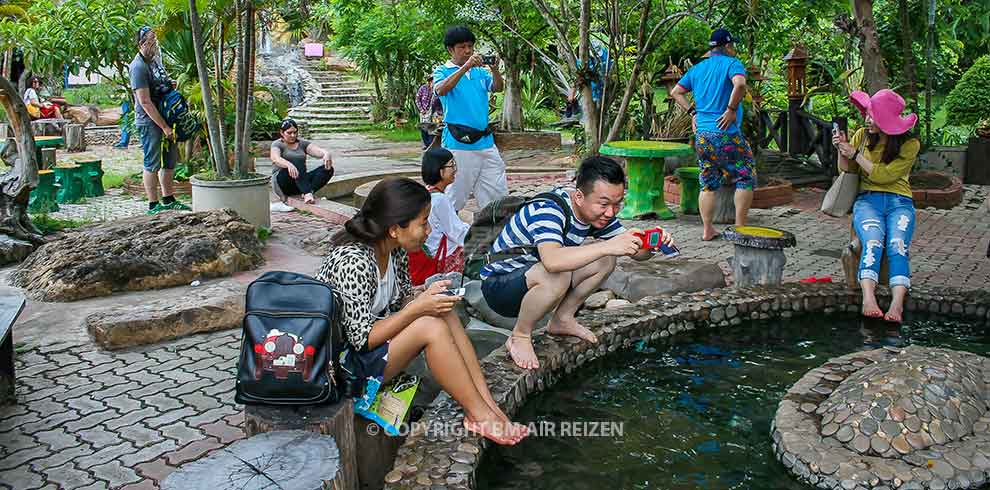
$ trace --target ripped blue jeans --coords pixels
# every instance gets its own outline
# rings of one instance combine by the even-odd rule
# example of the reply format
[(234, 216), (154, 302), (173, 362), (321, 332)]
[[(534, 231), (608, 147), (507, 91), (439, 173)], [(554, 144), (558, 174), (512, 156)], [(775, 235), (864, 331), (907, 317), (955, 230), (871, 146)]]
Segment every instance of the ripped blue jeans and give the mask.
[(886, 253), (889, 271), (889, 285), (910, 287), (909, 248), (915, 225), (915, 209), (911, 198), (894, 193), (871, 191), (867, 191), (859, 194), (853, 208), (853, 225), (862, 245), (858, 276), (859, 280), (870, 279), (878, 282), (883, 254)]

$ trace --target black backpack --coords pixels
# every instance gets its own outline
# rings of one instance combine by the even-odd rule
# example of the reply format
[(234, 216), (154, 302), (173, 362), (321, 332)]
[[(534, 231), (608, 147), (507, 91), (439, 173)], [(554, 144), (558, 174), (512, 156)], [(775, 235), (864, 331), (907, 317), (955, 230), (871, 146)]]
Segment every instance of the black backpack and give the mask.
[(492, 247), (508, 222), (515, 214), (531, 203), (543, 201), (556, 203), (564, 212), (564, 234), (571, 226), (571, 211), (566, 201), (555, 192), (544, 192), (531, 197), (511, 196), (496, 200), (490, 203), (477, 213), (465, 239), (464, 250), (466, 259), (464, 272), (465, 276), (479, 280), (481, 268), (491, 263), (527, 254), (539, 257), (537, 246), (521, 246), (495, 253), (492, 252)]
[(245, 314), (242, 324), (243, 338), (238, 366), (235, 401), (242, 404), (289, 405), (311, 405), (337, 402), (344, 396), (337, 379), (336, 360), (344, 347), (342, 334), (337, 327), (336, 314), (339, 309), (331, 286), (306, 275), (289, 272), (273, 271), (264, 274), (249, 285), (246, 295)]

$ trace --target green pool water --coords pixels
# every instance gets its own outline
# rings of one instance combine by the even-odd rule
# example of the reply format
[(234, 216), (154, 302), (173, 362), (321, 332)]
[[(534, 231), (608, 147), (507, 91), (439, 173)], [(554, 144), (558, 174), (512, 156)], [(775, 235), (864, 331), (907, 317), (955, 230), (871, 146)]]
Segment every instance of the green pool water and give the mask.
[[(772, 456), (768, 429), (782, 395), (806, 372), (836, 356), (886, 345), (918, 344), (964, 350), (986, 355), (990, 350), (990, 337), (984, 329), (965, 324), (916, 320), (900, 328), (853, 318), (800, 317), (788, 320), (761, 322), (723, 329), (705, 329), (679, 335), (669, 342), (639, 345), (626, 352), (617, 353), (578, 369), (543, 393), (533, 395), (516, 417), (520, 422), (556, 426), (557, 436), (530, 437), (515, 447), (489, 447), (477, 475), (479, 489), (642, 489), (769, 490), (810, 488), (795, 482)], [(598, 431), (622, 429), (620, 434), (603, 437), (560, 437), (565, 422), (606, 422)], [(572, 425), (590, 432), (595, 424)]]

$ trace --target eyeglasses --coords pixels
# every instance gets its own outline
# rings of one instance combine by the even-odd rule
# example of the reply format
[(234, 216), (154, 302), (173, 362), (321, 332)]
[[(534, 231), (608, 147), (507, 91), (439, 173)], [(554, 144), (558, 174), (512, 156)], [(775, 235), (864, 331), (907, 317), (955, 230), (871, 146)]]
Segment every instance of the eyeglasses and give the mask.
[(453, 161), (450, 162), (442, 166), (441, 168), (450, 168), (457, 169), (457, 163)]

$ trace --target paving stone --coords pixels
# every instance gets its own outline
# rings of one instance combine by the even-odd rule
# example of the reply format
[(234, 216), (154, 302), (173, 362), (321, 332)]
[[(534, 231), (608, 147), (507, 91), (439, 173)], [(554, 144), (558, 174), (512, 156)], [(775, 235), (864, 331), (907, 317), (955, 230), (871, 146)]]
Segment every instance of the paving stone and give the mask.
[(158, 416), (147, 419), (143, 423), (152, 428), (159, 428), (185, 418), (190, 417), (195, 415), (195, 411), (189, 407), (184, 407), (180, 409), (170, 411)]
[(152, 407), (147, 407), (137, 411), (126, 413), (125, 415), (107, 421), (103, 424), (110, 430), (116, 430), (122, 427), (133, 425), (146, 419), (160, 415), (159, 411)]
[(103, 426), (99, 425), (88, 429), (82, 430), (77, 433), (80, 439), (88, 443), (95, 449), (100, 449), (121, 443), (121, 437), (119, 433), (110, 431)]
[(96, 481), (90, 474), (77, 468), (71, 464), (63, 464), (63, 465), (46, 469), (42, 472), (47, 476), (47, 481), (57, 484), (61, 488), (68, 489), (72, 489), (92, 484)]
[(171, 439), (175, 440), (180, 447), (187, 445), (187, 444), (204, 438), (204, 433), (200, 430), (188, 427), (185, 423), (180, 421), (163, 427), (158, 428), (162, 435)]
[(116, 375), (123, 376), (133, 380), (139, 380), (139, 376), (142, 374), (150, 374), (158, 379), (143, 384), (149, 384), (152, 382), (159, 381), (161, 377), (158, 375), (149, 373), (145, 370), (159, 364), (159, 361), (154, 359), (150, 359), (145, 356), (142, 356), (136, 360), (125, 360), (123, 366), (115, 369), (114, 372)]
[(77, 420), (69, 421), (63, 426), (70, 432), (74, 432), (94, 427), (102, 423), (118, 417), (120, 415), (116, 410), (108, 409), (104, 411), (88, 415)]
[(77, 436), (69, 432), (62, 428), (56, 428), (52, 430), (36, 432), (33, 436), (38, 442), (47, 446), (50, 451), (58, 451), (83, 444)]
[(90, 394), (92, 398), (101, 401), (112, 397), (116, 397), (126, 393), (129, 394), (133, 391), (141, 387), (141, 385), (136, 382), (127, 382), (103, 388), (105, 389), (98, 390)]
[(124, 414), (134, 411), (139, 410), (142, 406), (141, 402), (126, 395), (120, 395), (118, 396), (105, 398), (103, 401), (107, 406), (115, 409)]
[(91, 468), (97, 465), (102, 464), (125, 455), (134, 453), (138, 450), (132, 443), (125, 441), (119, 444), (101, 449), (89, 455), (77, 458), (73, 461), (78, 468), (86, 470)]
[(164, 378), (173, 380), (181, 385), (184, 385), (190, 383), (199, 379), (196, 375), (186, 371), (177, 369), (167, 371), (160, 373)]
[(119, 436), (134, 443), (138, 447), (145, 447), (160, 442), (165, 439), (163, 435), (156, 430), (147, 427), (139, 424), (122, 427), (117, 432)]
[(163, 413), (180, 408), (184, 405), (180, 401), (164, 393), (158, 393), (150, 396), (142, 397), (144, 404), (148, 406), (153, 407), (160, 412)]
[(107, 406), (99, 401), (95, 400), (88, 396), (77, 397), (79, 398), (69, 399), (66, 403), (69, 407), (75, 410), (82, 415), (85, 416), (89, 414), (102, 411), (107, 409)]
[(246, 437), (242, 429), (238, 427), (231, 426), (224, 420), (204, 425), (200, 427), (207, 435), (217, 438), (222, 444), (226, 445)]
[(184, 420), (190, 427), (198, 427), (204, 424), (214, 422), (223, 418), (226, 416), (235, 414), (239, 411), (235, 409), (234, 410), (233, 405), (224, 405), (220, 407), (185, 419)]
[(4, 418), (0, 419), (0, 433), (11, 431), (22, 427), (27, 424), (38, 421), (42, 418), (37, 413), (31, 412), (31, 413), (9, 417), (4, 416)]
[(170, 465), (177, 466), (189, 461), (195, 460), (204, 455), (208, 452), (218, 448), (223, 447), (217, 439), (211, 437), (199, 440), (189, 444), (178, 450), (169, 453), (165, 455), (166, 462)]
[(158, 487), (153, 480), (146, 479), (137, 483), (126, 485), (120, 488), (120, 490), (158, 490)]
[(57, 394), (52, 398), (57, 401), (65, 401), (74, 398), (76, 398), (99, 390), (105, 387), (101, 383), (87, 380), (83, 385), (72, 388), (67, 391)]
[(79, 444), (81, 445), (54, 452), (50, 452), (48, 456), (42, 459), (36, 460), (31, 463), (32, 469), (41, 470), (55, 467), (63, 465), (77, 458), (91, 454), (95, 451), (92, 447), (85, 444)]
[(175, 442), (169, 439), (163, 439), (161, 442), (142, 448), (138, 452), (121, 457), (120, 460), (125, 466), (132, 467), (140, 463), (146, 462), (160, 457), (167, 453), (179, 449)]
[(45, 482), (43, 475), (33, 471), (26, 465), (0, 472), (0, 484), (6, 485), (13, 489), (20, 490), (26, 490), (41, 487)]
[(196, 411), (203, 412), (221, 407), (223, 404), (215, 398), (201, 393), (189, 393), (178, 397), (179, 401), (185, 406), (193, 407)]
[(134, 483), (142, 480), (133, 469), (122, 466), (119, 461), (111, 461), (111, 462), (95, 466), (89, 469), (95, 477), (108, 483), (111, 488), (116, 488), (129, 483)]
[(166, 380), (146, 385), (129, 393), (133, 397), (140, 399), (152, 395), (160, 393), (175, 386), (174, 382), (170, 380)]
[(171, 466), (166, 462), (164, 458), (159, 458), (152, 461), (143, 463), (136, 467), (137, 472), (141, 475), (156, 482), (160, 482), (177, 469), (175, 466)]
[(50, 452), (46, 445), (36, 444), (35, 446), (4, 455), (0, 462), (0, 471), (6, 471), (17, 467), (26, 465), (31, 462), (46, 457)]
[(196, 391), (216, 384), (214, 381), (207, 379), (202, 379), (196, 378), (196, 381), (186, 382), (180, 386), (166, 391), (169, 396), (176, 397), (183, 395), (192, 393)]

